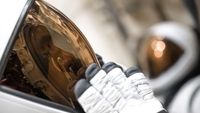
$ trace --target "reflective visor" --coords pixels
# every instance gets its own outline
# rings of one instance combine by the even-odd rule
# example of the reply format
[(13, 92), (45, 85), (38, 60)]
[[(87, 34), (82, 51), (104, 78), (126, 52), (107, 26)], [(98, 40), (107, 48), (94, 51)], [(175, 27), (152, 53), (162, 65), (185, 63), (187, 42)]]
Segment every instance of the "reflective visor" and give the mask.
[(150, 78), (156, 78), (163, 73), (173, 66), (179, 59), (183, 54), (184, 53), (183, 49), (178, 46), (178, 45), (171, 41), (166, 38), (161, 38), (158, 36), (153, 36), (147, 41), (146, 41), (140, 49), (141, 50), (140, 53), (139, 53), (142, 59), (140, 59), (140, 63), (142, 70), (148, 74)]
[(37, 0), (30, 9), (20, 32), (17, 40), (14, 47), (13, 51), (16, 52), (22, 66), (22, 70), (25, 76), (33, 87), (39, 88), (50, 100), (55, 102), (75, 108), (79, 107), (74, 95), (73, 90), (76, 81), (84, 77), (84, 73), (88, 65), (92, 63), (98, 63), (95, 55), (88, 42), (82, 34), (78, 29), (68, 18), (51, 6), (43, 1)]

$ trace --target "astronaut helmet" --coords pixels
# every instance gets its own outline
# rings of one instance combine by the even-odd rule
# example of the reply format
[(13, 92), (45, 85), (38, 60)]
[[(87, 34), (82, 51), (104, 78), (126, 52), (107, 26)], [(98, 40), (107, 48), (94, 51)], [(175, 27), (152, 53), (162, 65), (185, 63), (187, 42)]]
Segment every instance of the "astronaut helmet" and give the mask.
[(198, 45), (197, 36), (192, 28), (183, 24), (176, 22), (163, 22), (154, 25), (148, 29), (141, 39), (140, 43), (138, 45), (138, 51), (137, 58), (138, 64), (142, 71), (149, 77), (152, 84), (152, 86), (156, 93), (165, 93), (169, 91), (169, 89), (176, 85), (188, 75), (194, 69), (198, 62), (198, 54), (199, 50)]
[(5, 0), (0, 6), (0, 11), (1, 15), (0, 22), (0, 70), (1, 73), (0, 86), (7, 86), (13, 89), (56, 103), (60, 105), (66, 106), (73, 109), (77, 109), (81, 111), (81, 108), (78, 103), (73, 93), (73, 88), (77, 80), (84, 77), (84, 72), (88, 65), (92, 63), (98, 63), (96, 56), (93, 51), (90, 45), (84, 36), (71, 20), (55, 8), (49, 4), (44, 1), (40, 0)]

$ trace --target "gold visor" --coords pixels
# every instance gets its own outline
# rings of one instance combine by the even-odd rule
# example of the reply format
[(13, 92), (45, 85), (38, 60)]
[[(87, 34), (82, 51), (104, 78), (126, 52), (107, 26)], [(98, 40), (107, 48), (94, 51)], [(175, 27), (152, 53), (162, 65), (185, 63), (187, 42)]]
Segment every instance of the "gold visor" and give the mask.
[[(19, 61), (21, 70), (24, 76), (17, 79), (25, 79), (26, 83), (30, 85), (35, 89), (39, 89), (44, 97), (54, 102), (69, 106), (76, 109), (79, 107), (76, 100), (73, 92), (73, 88), (77, 80), (78, 80), (84, 77), (84, 73), (88, 65), (92, 63), (98, 63), (95, 55), (89, 44), (85, 38), (76, 26), (65, 16), (54, 8), (48, 4), (40, 0), (36, 0), (35, 2), (28, 12), (27, 17), (26, 17), (21, 30), (11, 53), (16, 55), (13, 58), (17, 57)], [(12, 68), (8, 65), (5, 73), (5, 77), (10, 72), (7, 70)]]

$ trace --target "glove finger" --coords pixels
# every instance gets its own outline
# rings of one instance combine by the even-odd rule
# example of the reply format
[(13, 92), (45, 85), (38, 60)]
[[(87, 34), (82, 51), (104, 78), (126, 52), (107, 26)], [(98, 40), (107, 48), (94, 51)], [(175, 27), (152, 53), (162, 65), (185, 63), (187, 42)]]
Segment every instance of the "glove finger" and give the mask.
[(127, 83), (127, 78), (123, 71), (122, 71), (123, 69), (118, 65), (114, 63), (111, 62), (106, 64), (103, 67), (103, 69), (108, 73), (107, 76), (108, 76), (110, 80), (119, 91), (122, 95), (127, 101), (131, 98), (133, 98), (131, 97), (139, 94), (135, 94), (132, 92), (134, 92), (133, 88), (131, 91), (130, 89), (130, 85), (128, 81)]
[(138, 94), (144, 98), (142, 99), (148, 99), (153, 98), (153, 92), (151, 87), (148, 81), (144, 75), (144, 74), (139, 71), (136, 67), (131, 67), (125, 71), (125, 73), (127, 77), (127, 84), (131, 87), (128, 89), (130, 89), (136, 93), (135, 91), (137, 91)]
[(106, 79), (105, 81), (106, 73), (103, 69), (102, 71), (101, 68), (96, 64), (91, 64), (87, 69), (85, 73), (85, 76), (88, 81), (99, 91), (101, 91), (105, 86), (107, 83)]
[[(121, 98), (123, 97), (121, 95), (115, 87), (113, 87), (113, 84), (109, 82), (108, 76), (107, 76), (105, 71), (99, 68), (97, 65), (93, 64), (91, 65), (90, 65), (86, 71), (86, 77), (92, 85), (95, 88), (110, 102), (113, 107), (120, 106), (118, 105), (122, 106), (124, 106), (120, 104), (123, 104)], [(120, 110), (120, 107), (116, 107), (119, 108)]]
[(86, 113), (111, 113), (113, 110), (113, 108), (109, 102), (90, 84), (84, 79), (82, 79), (78, 81), (75, 86), (74, 91), (76, 97), (78, 101), (81, 105)]
[(122, 68), (118, 65), (112, 62), (108, 62), (110, 63), (106, 63), (102, 68), (107, 74), (107, 78), (121, 93), (122, 88), (123, 90), (123, 85), (127, 78), (126, 77), (123, 71), (122, 72)]

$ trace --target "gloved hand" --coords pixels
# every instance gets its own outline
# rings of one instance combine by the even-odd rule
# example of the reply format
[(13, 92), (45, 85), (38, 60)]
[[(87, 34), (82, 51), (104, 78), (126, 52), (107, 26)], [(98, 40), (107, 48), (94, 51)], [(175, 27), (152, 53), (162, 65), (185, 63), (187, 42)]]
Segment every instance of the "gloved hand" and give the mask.
[(148, 81), (143, 74), (133, 67), (130, 68), (125, 71), (118, 65), (114, 63), (110, 62), (103, 65), (101, 69), (97, 64), (91, 64), (88, 68), (85, 73), (86, 79), (82, 79), (77, 82), (74, 90), (76, 97), (78, 101), (81, 105), (86, 113), (166, 113), (165, 109), (164, 109), (159, 101), (154, 97), (153, 92), (150, 86)]

